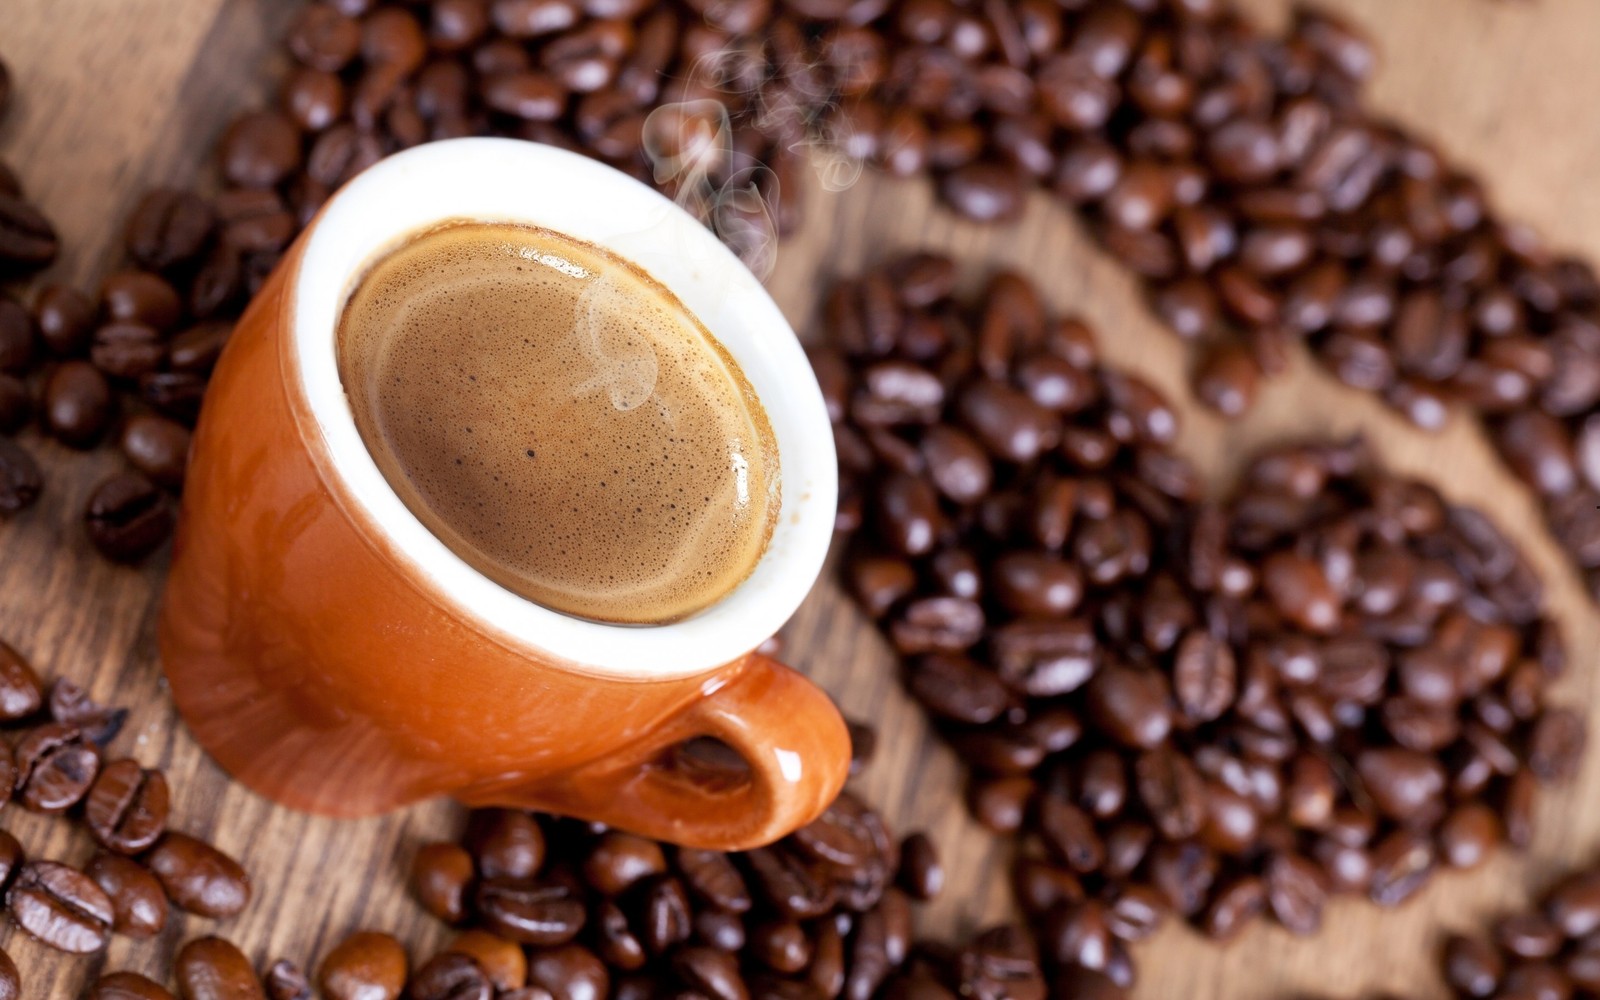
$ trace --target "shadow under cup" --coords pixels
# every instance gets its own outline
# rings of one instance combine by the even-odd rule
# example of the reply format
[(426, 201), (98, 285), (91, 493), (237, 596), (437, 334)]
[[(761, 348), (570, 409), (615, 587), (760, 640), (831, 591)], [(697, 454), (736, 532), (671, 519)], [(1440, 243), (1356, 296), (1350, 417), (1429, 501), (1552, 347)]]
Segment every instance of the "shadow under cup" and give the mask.
[[(817, 579), (831, 535), (838, 489), (831, 430), (819, 388), (797, 339), (760, 283), (697, 221), (640, 182), (576, 154), (517, 140), (463, 139), (424, 145), (379, 162), (342, 189), (304, 232), (240, 321), (215, 371), (200, 418), (160, 625), (161, 653), (178, 707), (202, 744), (241, 782), (295, 808), (346, 816), (371, 814), (434, 795), (565, 812), (680, 842), (728, 848), (769, 841), (812, 818), (839, 791), (849, 760), (843, 723), (828, 697), (798, 674), (751, 651), (788, 619)], [(781, 507), (770, 541), (750, 576), (720, 601), (689, 619), (656, 626), (616, 626), (564, 616), (520, 598), (471, 569), (406, 509), (363, 446), (338, 377), (334, 338), (343, 303), (367, 267), (409, 235), (452, 220), (530, 224), (593, 243), (638, 266), (680, 299), (736, 361), (766, 411), (779, 451)], [(666, 767), (666, 749), (697, 737), (725, 742), (747, 762), (748, 781), (694, 780), (704, 769)]]

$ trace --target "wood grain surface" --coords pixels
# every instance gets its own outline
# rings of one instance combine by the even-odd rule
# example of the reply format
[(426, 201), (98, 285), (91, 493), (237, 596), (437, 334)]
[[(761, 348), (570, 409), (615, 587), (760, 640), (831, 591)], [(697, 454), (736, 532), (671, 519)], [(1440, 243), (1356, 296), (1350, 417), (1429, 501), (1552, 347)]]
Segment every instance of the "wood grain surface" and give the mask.
[[(107, 451), (83, 456), (45, 443), (46, 499), (0, 529), (0, 633), (48, 674), (75, 678), (96, 697), (134, 707), (124, 746), (170, 773), (178, 822), (243, 859), (256, 878), (257, 896), (245, 915), (220, 927), (199, 918), (175, 919), (156, 941), (115, 940), (108, 953), (88, 960), (57, 955), (7, 927), (0, 939), (24, 971), (28, 997), (73, 998), (102, 970), (128, 968), (161, 976), (181, 941), (217, 930), (262, 962), (283, 955), (309, 964), (349, 930), (369, 926), (399, 933), (418, 959), (431, 954), (446, 932), (405, 896), (403, 871), (417, 842), (455, 834), (458, 810), (440, 802), (377, 820), (337, 823), (286, 812), (235, 786), (198, 750), (169, 707), (151, 638), (164, 560), (134, 570), (102, 564), (83, 542), (78, 516), (87, 489), (121, 459)], [(1458, 419), (1444, 435), (1424, 436), (1299, 362), (1291, 376), (1273, 383), (1247, 421), (1231, 426), (1196, 411), (1182, 383), (1183, 352), (1146, 310), (1129, 277), (1091, 246), (1066, 210), (1037, 194), (1021, 226), (997, 231), (959, 222), (933, 205), (927, 185), (868, 175), (842, 194), (811, 193), (805, 230), (783, 246), (771, 287), (798, 330), (809, 328), (821, 283), (898, 248), (933, 247), (958, 255), (970, 282), (1001, 263), (1034, 277), (1057, 308), (1082, 313), (1098, 330), (1107, 355), (1164, 386), (1188, 413), (1181, 445), (1221, 487), (1254, 445), (1287, 437), (1365, 431), (1394, 465), (1436, 481), (1450, 496), (1486, 506), (1534, 556), (1575, 655), (1557, 697), (1593, 705), (1600, 660), (1600, 621), (1543, 531), (1528, 494), (1502, 472), (1474, 428)], [(0, 54), (14, 71), (16, 104), (0, 131), (0, 151), (65, 235), (67, 249), (51, 276), (91, 284), (120, 258), (119, 220), (144, 186), (205, 176), (211, 142), (232, 112), (267, 100), (282, 67), (276, 42), (296, 0), (0, 0)], [(1600, 259), (1600, 4), (1592, 0), (1327, 0), (1376, 35), (1386, 58), (1371, 93), (1375, 105), (1483, 175), (1495, 204), (1560, 245)], [(1542, 800), (1534, 849), (1466, 875), (1444, 875), (1399, 912), (1347, 900), (1333, 906), (1321, 936), (1304, 941), (1264, 922), (1224, 950), (1173, 924), (1138, 950), (1140, 998), (1358, 997), (1379, 990), (1415, 997), (1443, 997), (1434, 956), (1445, 928), (1474, 928), (1568, 865), (1595, 859), (1600, 836), (1600, 754), (1591, 754), (1575, 786)], [(787, 629), (787, 658), (827, 687), (851, 715), (873, 720), (882, 735), (878, 760), (859, 785), (902, 831), (924, 827), (938, 837), (951, 871), (945, 896), (922, 915), (924, 930), (953, 936), (1010, 912), (1003, 846), (965, 818), (958, 767), (899, 689), (887, 647), (827, 579)], [(4, 822), (34, 854), (80, 863), (91, 854), (89, 839), (71, 824), (7, 810)], [(1283, 23), (1286, 0), (1248, 0), (1246, 5), (1269, 29)]]

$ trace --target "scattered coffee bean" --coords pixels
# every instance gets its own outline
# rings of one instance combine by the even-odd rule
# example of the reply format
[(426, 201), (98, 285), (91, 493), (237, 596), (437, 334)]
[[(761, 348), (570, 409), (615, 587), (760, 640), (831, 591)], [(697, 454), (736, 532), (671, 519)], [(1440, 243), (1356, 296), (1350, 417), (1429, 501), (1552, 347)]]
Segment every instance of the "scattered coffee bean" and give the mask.
[(112, 911), (112, 931), (132, 937), (150, 937), (164, 929), (168, 912), (168, 903), (160, 884), (147, 868), (118, 854), (101, 853), (96, 855), (85, 869), (85, 874), (97, 884), (110, 900)]
[(93, 880), (83, 873), (57, 862), (33, 861), (25, 863), (6, 895), (7, 907), (13, 919), (27, 932), (47, 945), (65, 952), (84, 954), (98, 951), (107, 945), (114, 917), (112, 902)]
[(109, 850), (127, 855), (140, 853), (155, 843), (165, 831), (169, 798), (167, 782), (161, 772), (143, 769), (136, 761), (125, 759), (112, 762), (103, 768), (88, 793), (84, 811), (86, 821), (96, 840)]
[(135, 473), (118, 473), (103, 481), (90, 496), (85, 512), (85, 526), (91, 542), (107, 558), (120, 562), (135, 562), (143, 558), (164, 542), (171, 533), (174, 519), (170, 501), (157, 487), (142, 475)]
[(56, 367), (44, 383), (42, 406), (46, 428), (58, 439), (72, 447), (90, 448), (99, 441), (109, 423), (114, 404), (110, 386), (99, 369), (85, 361), (69, 360)]
[(394, 937), (384, 933), (361, 931), (346, 938), (333, 948), (323, 960), (318, 973), (318, 983), (323, 995), (330, 1000), (397, 1000), (405, 986), (408, 966), (404, 949)]
[(15, 744), (17, 801), (30, 810), (52, 814), (65, 812), (83, 799), (94, 783), (99, 772), (101, 760), (99, 750), (86, 741), (78, 728), (67, 723), (51, 722), (29, 729)]
[(159, 880), (171, 901), (187, 912), (218, 919), (237, 915), (248, 902), (251, 894), (249, 877), (238, 863), (211, 845), (182, 833), (166, 832), (142, 861)]
[(185, 1000), (267, 1000), (265, 991), (248, 958), (232, 943), (217, 937), (205, 937), (189, 941), (178, 951), (175, 966), (176, 978)]

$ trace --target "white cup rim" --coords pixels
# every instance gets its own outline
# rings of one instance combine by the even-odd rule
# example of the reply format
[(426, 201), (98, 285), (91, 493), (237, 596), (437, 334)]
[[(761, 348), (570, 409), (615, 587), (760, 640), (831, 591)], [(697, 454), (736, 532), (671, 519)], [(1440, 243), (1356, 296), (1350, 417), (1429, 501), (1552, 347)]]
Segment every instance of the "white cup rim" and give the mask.
[[(652, 188), (608, 166), (559, 148), (513, 139), (464, 138), (426, 144), (391, 156), (361, 173), (332, 197), (310, 230), (289, 290), (292, 378), (310, 411), (328, 461), (319, 464), (424, 584), (459, 614), (512, 645), (531, 648), (581, 669), (608, 676), (655, 680), (703, 672), (738, 659), (773, 634), (796, 610), (820, 572), (830, 542), (837, 501), (837, 469), (831, 429), (821, 392), (797, 337), (758, 279), (703, 225)], [(781, 505), (771, 541), (751, 575), (720, 602), (688, 619), (655, 626), (619, 626), (578, 619), (530, 602), (481, 575), (429, 531), (391, 488), (362, 442), (338, 375), (334, 335), (344, 302), (367, 267), (408, 234), (461, 219), (537, 225), (605, 248), (646, 271), (681, 300), (735, 359), (767, 411), (779, 450)]]

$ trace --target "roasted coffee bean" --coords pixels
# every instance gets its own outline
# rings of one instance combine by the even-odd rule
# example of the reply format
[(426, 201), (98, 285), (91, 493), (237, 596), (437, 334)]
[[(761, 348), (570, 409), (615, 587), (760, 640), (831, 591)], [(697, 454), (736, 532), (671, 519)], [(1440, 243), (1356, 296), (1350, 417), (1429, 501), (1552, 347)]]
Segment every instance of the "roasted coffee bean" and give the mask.
[(548, 992), (554, 1000), (603, 1000), (609, 993), (610, 977), (604, 964), (590, 952), (579, 945), (570, 944), (557, 947), (537, 950), (530, 954), (528, 972), (530, 985), (542, 988)]
[(205, 248), (215, 225), (214, 213), (206, 200), (190, 192), (159, 188), (146, 192), (129, 216), (125, 233), (125, 241), (129, 253), (138, 264), (155, 271), (162, 271), (196, 259)]
[(462, 843), (475, 858), (479, 874), (485, 878), (526, 878), (537, 874), (544, 862), (546, 847), (543, 831), (537, 819), (526, 813), (513, 810), (492, 809), (474, 812)]
[(0, 514), (15, 514), (33, 505), (43, 488), (42, 474), (32, 453), (10, 439), (0, 438)]
[(927, 834), (919, 831), (908, 836), (901, 844), (900, 853), (901, 860), (897, 878), (906, 891), (919, 900), (930, 900), (936, 898), (943, 889), (945, 875), (935, 844)]
[(85, 526), (91, 542), (107, 558), (121, 562), (137, 562), (164, 542), (171, 533), (174, 521), (170, 500), (149, 480), (138, 473), (119, 473), (101, 482), (90, 496), (84, 513)]
[(166, 352), (157, 329), (140, 322), (110, 322), (95, 331), (90, 347), (90, 360), (94, 366), (111, 378), (130, 381), (154, 372), (159, 368)]
[(266, 1000), (266, 993), (248, 958), (232, 943), (217, 937), (203, 937), (188, 942), (178, 952), (175, 963), (175, 975), (185, 1000)]
[(323, 959), (318, 969), (317, 980), (322, 994), (330, 1000), (397, 1000), (406, 984), (408, 965), (404, 949), (396, 939), (388, 934), (370, 931), (359, 931), (342, 940)]
[(1504, 972), (1504, 964), (1499, 954), (1485, 943), (1454, 934), (1446, 944), (1443, 961), (1445, 977), (1451, 987), (1468, 997), (1487, 997), (1494, 993)]
[(449, 923), (458, 923), (466, 916), (468, 891), (474, 876), (473, 858), (461, 846), (448, 843), (430, 843), (420, 848), (413, 859), (410, 878), (412, 892), (425, 909), (436, 917)]
[(165, 926), (168, 913), (168, 902), (160, 884), (148, 869), (134, 861), (116, 854), (100, 853), (95, 856), (85, 868), (85, 874), (97, 884), (110, 900), (112, 911), (112, 931), (132, 937), (150, 937), (160, 932)]
[(65, 865), (48, 861), (33, 861), (25, 863), (6, 894), (7, 908), (18, 925), (41, 942), (61, 951), (82, 954), (100, 951), (108, 942), (114, 915), (112, 903), (103, 890), (87, 875)]
[(742, 874), (725, 853), (707, 850), (680, 848), (675, 854), (676, 866), (686, 887), (697, 897), (721, 909), (743, 914), (752, 908), (752, 898)]
[(0, 640), (0, 720), (13, 721), (24, 718), (36, 712), (42, 707), (44, 700), (43, 686), (38, 676), (29, 663), (19, 652), (8, 644)]
[(77, 727), (65, 723), (53, 722), (30, 729), (16, 744), (16, 785), (18, 802), (30, 810), (52, 814), (64, 812), (82, 800), (96, 780), (101, 761), (98, 750), (86, 742)]
[(75, 448), (90, 448), (99, 441), (109, 423), (113, 402), (110, 386), (97, 368), (84, 361), (69, 360), (56, 367), (44, 383), (42, 406), (46, 428), (59, 440)]
[(132, 417), (124, 424), (120, 439), (121, 448), (133, 466), (159, 485), (169, 489), (181, 489), (187, 464), (190, 438), (189, 430), (173, 420), (150, 414), (139, 414)]
[(269, 1000), (312, 1000), (313, 993), (310, 981), (304, 971), (296, 964), (286, 959), (279, 959), (269, 966), (262, 978)]
[(142, 769), (136, 761), (124, 759), (113, 762), (103, 767), (88, 793), (85, 808), (85, 818), (95, 838), (102, 846), (121, 854), (137, 854), (154, 844), (165, 830), (169, 798), (168, 786), (162, 772)]
[(235, 915), (249, 902), (251, 891), (248, 875), (237, 862), (214, 847), (188, 835), (168, 831), (142, 860), (161, 883), (171, 901), (189, 913), (220, 919)]
[(645, 838), (615, 831), (604, 834), (584, 863), (583, 871), (588, 884), (598, 891), (609, 896), (619, 896), (640, 879), (661, 874), (666, 871), (666, 859), (658, 843)]
[(86, 1000), (177, 1000), (170, 992), (158, 983), (142, 975), (124, 971), (103, 976), (97, 980), (86, 995)]
[(415, 1000), (494, 1000), (495, 987), (476, 961), (467, 955), (454, 952), (445, 952), (436, 956), (416, 971), (408, 982), (407, 995)]
[(227, 180), (241, 187), (266, 188), (274, 186), (285, 180), (301, 163), (301, 137), (293, 122), (279, 113), (262, 111), (243, 115), (232, 123), (221, 139), (218, 155), (223, 173)]
[(1476, 867), (1488, 858), (1489, 854), (1501, 838), (1500, 822), (1494, 811), (1484, 803), (1470, 802), (1456, 807), (1445, 818), (1438, 830), (1438, 849), (1441, 859), (1452, 867), (1466, 869)]
[(475, 894), (476, 908), (491, 930), (500, 935), (525, 944), (543, 946), (558, 945), (572, 940), (584, 926), (586, 913), (583, 905), (566, 887), (501, 876), (480, 882)]
[(76, 290), (62, 285), (46, 285), (40, 292), (35, 302), (34, 310), (40, 335), (48, 349), (58, 357), (67, 357), (79, 354), (86, 348), (93, 328), (97, 310), (96, 304)]
[(939, 188), (940, 195), (955, 211), (969, 219), (982, 222), (1009, 222), (1019, 217), (1024, 209), (1026, 185), (1023, 174), (1016, 168), (992, 162), (980, 161), (963, 165), (942, 176)]
[(456, 937), (447, 948), (446, 953), (458, 953), (472, 958), (488, 979), (495, 990), (506, 991), (522, 988), (526, 981), (526, 957), (521, 947), (516, 943), (481, 930), (468, 930)]

